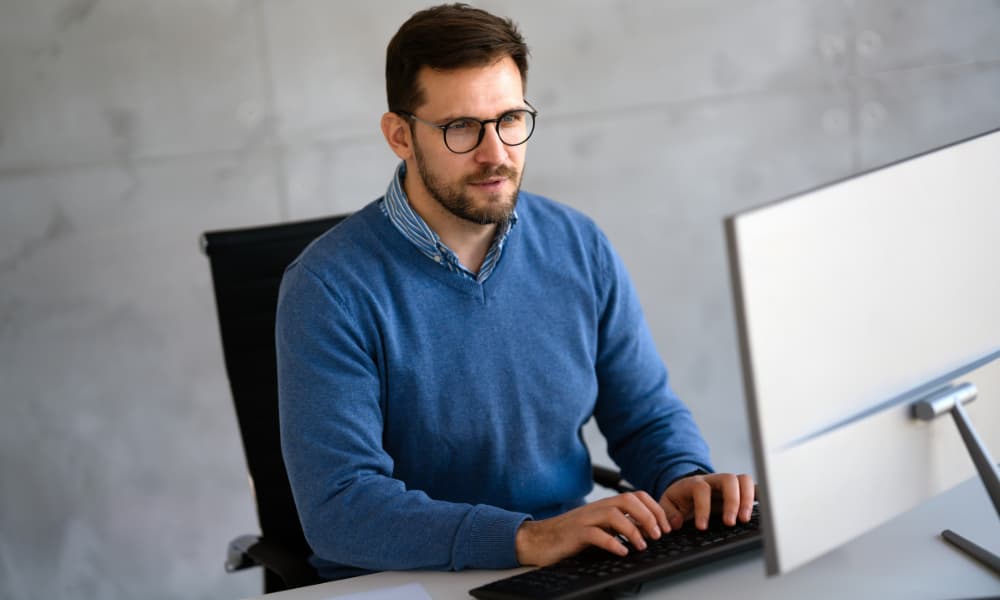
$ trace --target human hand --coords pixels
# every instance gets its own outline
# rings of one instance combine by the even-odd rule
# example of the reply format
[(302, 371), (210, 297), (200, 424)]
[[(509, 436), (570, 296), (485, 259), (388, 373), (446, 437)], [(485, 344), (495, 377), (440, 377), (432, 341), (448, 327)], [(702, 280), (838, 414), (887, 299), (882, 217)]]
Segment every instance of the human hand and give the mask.
[(594, 502), (552, 518), (538, 521), (525, 521), (516, 533), (516, 556), (521, 565), (545, 566), (577, 553), (589, 546), (596, 546), (623, 557), (629, 551), (614, 534), (622, 534), (636, 549), (643, 550), (647, 545), (643, 536), (654, 539), (671, 530), (663, 508), (644, 491), (625, 493)]
[(755, 494), (755, 485), (752, 478), (745, 474), (736, 475), (724, 473), (693, 475), (676, 481), (666, 490), (659, 501), (671, 526), (676, 529), (681, 527), (686, 519), (693, 516), (695, 527), (701, 530), (707, 529), (709, 516), (712, 509), (713, 499), (721, 501), (722, 520), (725, 525), (734, 526), (738, 520), (745, 523), (750, 520)]

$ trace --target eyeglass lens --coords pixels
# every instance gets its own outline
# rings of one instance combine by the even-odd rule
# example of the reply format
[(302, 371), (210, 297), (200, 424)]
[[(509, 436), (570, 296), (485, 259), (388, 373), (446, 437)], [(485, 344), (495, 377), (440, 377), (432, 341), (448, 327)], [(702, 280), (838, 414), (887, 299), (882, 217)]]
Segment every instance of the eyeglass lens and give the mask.
[[(495, 123), (489, 122), (487, 126), (495, 126), (501, 140), (504, 144), (514, 146), (524, 143), (531, 135), (534, 125), (534, 116), (530, 110), (515, 110), (504, 114)], [(444, 130), (445, 143), (450, 150), (457, 153), (469, 152), (481, 142), (483, 124), (479, 121), (471, 119), (458, 119), (447, 124)]]

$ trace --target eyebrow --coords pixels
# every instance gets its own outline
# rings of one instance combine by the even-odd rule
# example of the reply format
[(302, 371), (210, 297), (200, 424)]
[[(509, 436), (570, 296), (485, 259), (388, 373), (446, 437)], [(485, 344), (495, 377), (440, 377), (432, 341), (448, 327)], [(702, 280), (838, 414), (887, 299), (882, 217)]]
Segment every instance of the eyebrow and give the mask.
[[(466, 114), (454, 114), (456, 115), (443, 117), (439, 119), (433, 119), (432, 121), (440, 124), (444, 124), (454, 120), (466, 118), (480, 120), (479, 118)], [(522, 110), (533, 110), (526, 105), (506, 109), (499, 112), (494, 118), (498, 118), (503, 115), (513, 111)]]

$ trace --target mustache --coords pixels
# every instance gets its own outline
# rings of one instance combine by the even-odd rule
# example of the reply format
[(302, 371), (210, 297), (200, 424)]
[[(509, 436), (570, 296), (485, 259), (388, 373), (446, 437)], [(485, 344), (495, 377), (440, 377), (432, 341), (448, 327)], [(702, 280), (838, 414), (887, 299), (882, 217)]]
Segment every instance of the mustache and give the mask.
[(465, 183), (477, 183), (497, 177), (503, 177), (509, 179), (516, 180), (518, 176), (518, 171), (511, 167), (503, 166), (491, 168), (485, 168), (476, 173), (465, 178)]

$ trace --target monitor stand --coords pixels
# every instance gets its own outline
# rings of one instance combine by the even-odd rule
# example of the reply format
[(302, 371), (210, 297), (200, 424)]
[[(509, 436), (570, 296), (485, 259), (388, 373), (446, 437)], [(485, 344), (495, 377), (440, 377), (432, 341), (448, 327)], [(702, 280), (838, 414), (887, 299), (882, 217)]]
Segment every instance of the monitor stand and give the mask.
[[(973, 428), (963, 405), (974, 400), (978, 392), (974, 385), (968, 382), (957, 385), (949, 385), (932, 393), (927, 397), (913, 404), (913, 414), (915, 418), (926, 421), (930, 421), (945, 413), (951, 413), (975, 465), (998, 514), (1000, 517), (1000, 472), (984, 444)], [(983, 564), (1000, 575), (1000, 557), (951, 530), (944, 530), (941, 535), (944, 540)]]

